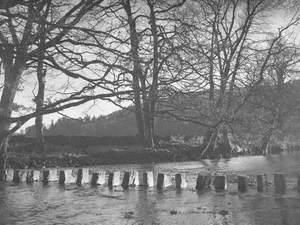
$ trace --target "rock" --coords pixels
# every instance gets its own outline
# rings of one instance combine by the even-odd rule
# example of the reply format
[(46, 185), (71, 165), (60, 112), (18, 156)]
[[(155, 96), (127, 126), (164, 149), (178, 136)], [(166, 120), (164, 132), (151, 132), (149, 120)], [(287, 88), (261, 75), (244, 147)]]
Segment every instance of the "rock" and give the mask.
[(124, 216), (126, 219), (130, 219), (134, 218), (134, 212), (130, 211), (126, 212), (125, 212)]
[(27, 184), (32, 183), (34, 182), (33, 176), (34, 174), (34, 172), (32, 169), (31, 171), (27, 171), (26, 176), (26, 183), (29, 183)]
[(91, 184), (92, 186), (96, 186), (98, 181), (99, 175), (99, 173), (98, 172), (94, 172), (93, 174), (92, 172)]
[(172, 215), (176, 215), (177, 213), (177, 211), (175, 210), (171, 210), (170, 213)]
[(209, 188), (211, 181), (210, 175), (198, 175), (196, 185), (196, 190), (198, 191), (202, 191), (208, 188)]
[(286, 190), (286, 183), (285, 179), (284, 174), (274, 174), (274, 180), (275, 192), (279, 194), (284, 194)]
[(262, 192), (263, 190), (263, 175), (257, 175), (257, 179), (256, 177), (257, 181), (256, 180), (257, 183), (257, 190), (258, 192)]
[(238, 191), (241, 192), (246, 192), (247, 190), (247, 184), (248, 186), (247, 177), (245, 176), (239, 176), (237, 177), (238, 181)]
[(128, 189), (129, 185), (130, 175), (130, 171), (129, 173), (128, 171), (124, 173), (123, 180), (121, 185), (125, 190)]
[(230, 213), (226, 210), (223, 210), (219, 211), (219, 214), (223, 216), (223, 217), (229, 214)]
[(108, 178), (108, 186), (111, 190), (113, 186), (113, 181), (114, 173), (112, 172), (110, 172)]
[(214, 182), (215, 190), (218, 191), (224, 191), (226, 188), (226, 177), (224, 176), (215, 176)]
[(65, 173), (62, 169), (60, 172), (59, 170), (59, 184), (62, 185), (65, 183), (65, 178), (66, 180)]
[(157, 178), (157, 188), (158, 190), (162, 190), (164, 182), (164, 174), (160, 173), (158, 173)]

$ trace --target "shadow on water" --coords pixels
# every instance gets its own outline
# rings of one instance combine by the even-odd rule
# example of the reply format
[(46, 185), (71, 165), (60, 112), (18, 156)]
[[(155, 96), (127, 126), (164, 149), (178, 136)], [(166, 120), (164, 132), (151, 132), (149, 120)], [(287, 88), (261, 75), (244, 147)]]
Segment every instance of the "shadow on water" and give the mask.
[[(154, 194), (153, 189), (149, 188), (142, 188), (137, 191), (137, 200), (135, 209), (136, 211), (135, 224), (152, 225), (159, 224), (159, 217), (158, 215), (156, 206), (157, 202), (153, 197)], [(146, 171), (154, 171), (155, 173), (155, 168), (154, 164), (143, 164), (145, 165), (141, 165), (139, 169)]]
[(283, 198), (275, 198), (275, 203), (278, 208), (280, 213), (279, 212), (280, 217), (280, 221), (282, 225), (289, 225), (289, 211), (288, 204), (287, 204), (285, 199)]
[(159, 217), (157, 211), (156, 204), (157, 204), (156, 200), (152, 198), (153, 196), (145, 189), (138, 191), (138, 200), (136, 204), (136, 223), (139, 224), (149, 225), (152, 224), (159, 224)]

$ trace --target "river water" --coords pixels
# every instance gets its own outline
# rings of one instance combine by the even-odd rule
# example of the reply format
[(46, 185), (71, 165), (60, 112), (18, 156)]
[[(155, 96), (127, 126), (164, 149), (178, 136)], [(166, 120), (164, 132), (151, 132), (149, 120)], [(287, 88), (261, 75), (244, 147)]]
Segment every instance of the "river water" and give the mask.
[[(259, 156), (254, 156), (225, 159), (213, 161), (207, 160), (196, 162), (171, 163), (138, 165), (119, 165), (101, 166), (100, 169), (111, 170), (124, 170), (142, 169), (153, 170), (154, 174), (158, 172), (171, 173), (186, 173), (189, 188), (178, 191), (173, 188), (166, 189), (159, 193), (153, 188), (131, 188), (125, 191), (120, 188), (110, 190), (106, 187), (92, 187), (85, 185), (79, 187), (75, 185), (60, 186), (56, 183), (51, 183), (45, 187), (40, 183), (35, 183), (31, 185), (23, 184), (15, 185), (7, 183), (0, 184), (0, 224), (26, 224), (103, 224), (111, 225), (156, 224), (171, 225), (175, 224), (200, 225), (227, 225), (231, 224), (242, 225), (300, 225), (300, 195), (296, 190), (297, 176), (300, 172), (300, 153), (291, 153), (287, 155)], [(271, 184), (263, 193), (257, 193), (255, 186), (250, 186), (248, 192), (242, 194), (237, 192), (236, 184), (230, 182), (226, 191), (217, 193), (213, 190), (209, 190), (202, 193), (195, 192), (196, 174), (209, 171), (213, 173), (224, 174), (243, 174), (247, 175), (268, 174), (270, 185), (273, 181), (272, 174), (280, 172), (286, 174), (287, 180), (287, 192), (283, 195), (274, 194), (274, 189)]]

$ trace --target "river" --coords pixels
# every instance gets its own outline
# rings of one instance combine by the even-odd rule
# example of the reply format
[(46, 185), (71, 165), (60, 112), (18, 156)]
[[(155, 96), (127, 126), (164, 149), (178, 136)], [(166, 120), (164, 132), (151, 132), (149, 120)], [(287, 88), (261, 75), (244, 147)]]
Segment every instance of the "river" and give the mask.
[[(35, 183), (31, 185), (23, 184), (15, 185), (7, 183), (0, 184), (0, 224), (26, 224), (82, 224), (127, 225), (139, 224), (143, 225), (154, 224), (171, 225), (176, 224), (199, 225), (224, 225), (228, 224), (245, 225), (300, 225), (300, 195), (296, 190), (297, 175), (300, 174), (300, 152), (280, 155), (239, 157), (229, 159), (213, 160), (206, 160), (195, 162), (170, 163), (139, 165), (118, 165), (100, 166), (99, 168), (107, 170), (117, 170), (148, 169), (156, 172), (173, 173), (185, 173), (188, 181), (188, 188), (178, 191), (171, 187), (159, 193), (153, 188), (131, 188), (125, 191), (120, 188), (110, 190), (106, 187), (91, 187), (87, 185), (80, 186), (72, 185), (60, 186), (54, 182), (44, 187), (41, 183)], [(213, 173), (228, 174), (246, 174), (250, 175), (263, 174), (268, 174), (271, 183), (273, 174), (278, 172), (287, 174), (287, 192), (283, 195), (275, 195), (272, 185), (262, 193), (257, 193), (256, 188), (251, 185), (247, 193), (237, 193), (236, 184), (230, 183), (227, 191), (217, 193), (212, 189), (199, 194), (194, 190), (197, 174), (208, 170)]]

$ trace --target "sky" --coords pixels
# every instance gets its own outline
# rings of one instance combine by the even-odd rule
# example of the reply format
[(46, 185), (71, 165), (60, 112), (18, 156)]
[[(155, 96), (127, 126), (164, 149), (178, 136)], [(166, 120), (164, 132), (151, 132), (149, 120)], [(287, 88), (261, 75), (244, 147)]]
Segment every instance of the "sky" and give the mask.
[[(107, 115), (119, 109), (120, 108), (111, 103), (106, 101), (100, 100), (95, 101), (97, 102), (91, 102), (72, 108), (62, 111), (60, 112), (69, 117), (77, 119), (78, 118), (82, 118), (86, 115), (93, 116)], [(43, 120), (46, 127), (50, 125), (52, 121), (54, 122), (58, 120), (59, 118), (64, 117), (60, 114), (58, 113), (54, 113), (52, 114), (44, 115), (44, 116)], [(23, 133), (27, 127), (34, 125), (34, 118), (26, 122), (18, 132)]]
[[(85, 117), (86, 115), (93, 116), (97, 117), (101, 115), (107, 115), (119, 109), (121, 109), (110, 102), (98, 99), (100, 100), (91, 101), (81, 105), (64, 110), (59, 113), (55, 113), (46, 115), (44, 115), (43, 120), (46, 127), (48, 127), (51, 123), (56, 121), (64, 115), (67, 115), (68, 117), (76, 119)], [(28, 84), (23, 84), (20, 86), (26, 86), (26, 89), (18, 92), (16, 96), (15, 102), (26, 107), (35, 107), (33, 100), (33, 92), (37, 93), (34, 87), (36, 85), (35, 76), (33, 76), (31, 80), (26, 82)], [(27, 127), (34, 125), (34, 118), (25, 123), (19, 131), (20, 132), (24, 132)], [(53, 80), (54, 83), (63, 83), (61, 79), (58, 78), (57, 80)], [(50, 84), (46, 82), (46, 89), (49, 88)], [(61, 86), (58, 90), (63, 91), (65, 90)], [(20, 115), (19, 113), (15, 112), (14, 115)], [(48, 96), (52, 96), (49, 93)], [(26, 114), (26, 111), (23, 112)]]

